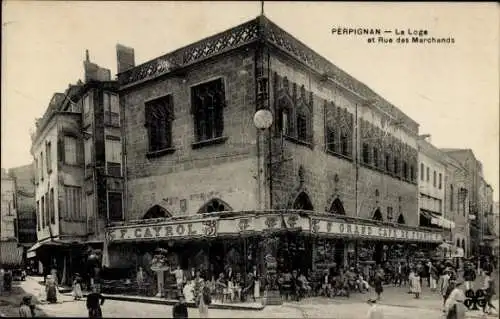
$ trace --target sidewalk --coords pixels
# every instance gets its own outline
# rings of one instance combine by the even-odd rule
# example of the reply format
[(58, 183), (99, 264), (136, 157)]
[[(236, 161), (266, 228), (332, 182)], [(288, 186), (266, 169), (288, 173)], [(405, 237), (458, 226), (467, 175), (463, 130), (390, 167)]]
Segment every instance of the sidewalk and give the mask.
[[(169, 305), (171, 306), (176, 304), (177, 300), (168, 299), (157, 297), (149, 297), (129, 295), (109, 294), (102, 294), (106, 299), (111, 300), (143, 303), (163, 305)], [(260, 303), (256, 302), (238, 303), (222, 303), (215, 301), (208, 307), (213, 309), (236, 310), (245, 310), (256, 311), (261, 310), (265, 307)], [(72, 302), (73, 298), (70, 290), (68, 293), (68, 288), (64, 287), (63, 289), (59, 289), (59, 293), (58, 300), (61, 299), (61, 302)], [(38, 295), (45, 287), (40, 283), (44, 279), (41, 277), (31, 277), (31, 282), (35, 283), (39, 286), (36, 288)], [(195, 308), (197, 307), (193, 302), (187, 303), (188, 307)], [(84, 297), (88, 296), (88, 292), (84, 292)]]

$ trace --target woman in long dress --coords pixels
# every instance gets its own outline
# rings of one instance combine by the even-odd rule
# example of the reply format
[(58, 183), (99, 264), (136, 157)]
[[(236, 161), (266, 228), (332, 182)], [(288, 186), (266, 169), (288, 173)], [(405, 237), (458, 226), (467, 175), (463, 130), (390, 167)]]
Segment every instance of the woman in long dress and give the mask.
[(410, 284), (410, 289), (411, 293), (415, 294), (415, 298), (418, 299), (420, 298), (421, 290), (421, 279), (418, 272), (416, 272), (413, 268), (410, 272), (409, 278)]
[(51, 275), (49, 275), (47, 276), (46, 285), (46, 300), (50, 303), (57, 303), (57, 286), (55, 281)]
[(462, 289), (458, 287), (463, 283), (457, 282), (454, 289), (451, 292), (445, 303), (446, 319), (464, 319), (467, 310), (464, 304), (465, 299), (465, 295)]
[(210, 290), (209, 289), (206, 283), (202, 283), (202, 286), (201, 291), (198, 298), (198, 307), (200, 315), (200, 318), (208, 318), (208, 307), (211, 302)]

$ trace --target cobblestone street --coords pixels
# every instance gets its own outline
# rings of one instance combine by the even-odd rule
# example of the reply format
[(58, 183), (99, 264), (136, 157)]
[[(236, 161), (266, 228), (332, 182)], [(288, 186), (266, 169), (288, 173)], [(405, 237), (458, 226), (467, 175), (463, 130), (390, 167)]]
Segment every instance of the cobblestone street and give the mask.
[[(245, 311), (210, 309), (210, 317), (251, 318), (325, 318), (356, 319), (365, 318), (369, 307), (364, 301), (372, 295), (368, 294), (356, 294), (348, 299), (341, 299), (311, 298), (298, 302), (288, 302), (280, 306), (269, 306), (260, 311)], [(425, 287), (422, 299), (416, 300), (410, 295), (406, 293), (406, 288), (400, 288), (386, 287), (384, 295), (380, 305), (384, 310), (385, 318), (393, 319), (400, 318), (416, 319), (429, 318), (442, 318), (441, 301), (436, 293), (430, 293)], [(165, 305), (159, 305), (142, 303), (107, 300), (103, 306), (104, 317), (170, 317), (172, 307)], [(59, 304), (41, 304), (40, 307), (49, 317), (87, 317), (87, 312), (84, 301), (72, 301), (71, 296), (61, 295)], [(40, 294), (41, 285), (35, 280), (31, 278), (21, 284), (24, 290), (36, 296)], [(468, 318), (482, 318), (481, 311), (468, 312)], [(189, 308), (189, 318), (199, 318), (197, 309)], [(494, 302), (498, 308), (498, 301)]]

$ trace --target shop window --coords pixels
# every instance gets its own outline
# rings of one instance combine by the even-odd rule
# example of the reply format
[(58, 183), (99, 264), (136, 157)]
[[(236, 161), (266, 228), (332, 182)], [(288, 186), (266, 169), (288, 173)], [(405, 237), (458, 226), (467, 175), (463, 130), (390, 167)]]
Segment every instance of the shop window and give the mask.
[(149, 152), (157, 152), (173, 148), (172, 147), (172, 122), (174, 118), (173, 109), (173, 103), (171, 94), (157, 99), (147, 102), (145, 107), (146, 125), (148, 136)]
[(192, 88), (192, 112), (194, 116), (195, 137), (197, 142), (212, 140), (223, 136), (224, 126), (224, 117), (223, 113), (225, 102), (225, 98), (224, 83), (223, 79), (219, 79), (196, 86)]
[(400, 214), (397, 220), (397, 223), (400, 224), (405, 224), (405, 220), (403, 214)]
[(383, 221), (383, 217), (381, 212), (379, 208), (377, 208), (373, 215), (372, 220), (381, 221)]
[(344, 207), (341, 200), (338, 198), (336, 198), (333, 202), (330, 208), (329, 212), (333, 214), (340, 215), (345, 215), (345, 212)]
[(198, 212), (200, 214), (214, 213), (216, 212), (231, 211), (232, 209), (229, 205), (221, 200), (217, 199), (212, 199), (203, 206)]
[(164, 218), (169, 218), (173, 215), (164, 208), (158, 205), (155, 205), (149, 209), (143, 217), (143, 219), (147, 219)]
[(312, 203), (309, 197), (305, 192), (301, 192), (297, 197), (294, 202), (293, 207), (293, 209), (300, 210), (307, 210), (311, 211), (314, 210)]

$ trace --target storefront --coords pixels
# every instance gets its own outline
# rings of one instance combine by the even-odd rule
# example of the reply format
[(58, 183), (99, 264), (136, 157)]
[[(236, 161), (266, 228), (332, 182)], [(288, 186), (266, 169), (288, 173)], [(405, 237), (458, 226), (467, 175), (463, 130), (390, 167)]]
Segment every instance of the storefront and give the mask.
[[(351, 218), (343, 220), (328, 214), (322, 214), (305, 211), (283, 211), (253, 212), (231, 212), (215, 213), (174, 219), (170, 218), (138, 221), (110, 227), (106, 229), (107, 251), (110, 268), (128, 268), (131, 274), (140, 266), (147, 272), (155, 249), (162, 248), (168, 250), (168, 264), (173, 270), (178, 266), (188, 272), (194, 267), (210, 280), (229, 268), (244, 279), (255, 266), (260, 274), (265, 274), (264, 258), (271, 254), (278, 262), (278, 272), (289, 272), (295, 270), (306, 274), (328, 268), (333, 264), (345, 267), (360, 262), (380, 263), (393, 259), (407, 258), (411, 253), (411, 245), (419, 247), (428, 247), (432, 250), (443, 241), (442, 233), (423, 230), (402, 225), (375, 224), (371, 221)], [(165, 287), (170, 284), (164, 281), (161, 286)]]

